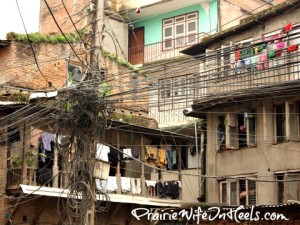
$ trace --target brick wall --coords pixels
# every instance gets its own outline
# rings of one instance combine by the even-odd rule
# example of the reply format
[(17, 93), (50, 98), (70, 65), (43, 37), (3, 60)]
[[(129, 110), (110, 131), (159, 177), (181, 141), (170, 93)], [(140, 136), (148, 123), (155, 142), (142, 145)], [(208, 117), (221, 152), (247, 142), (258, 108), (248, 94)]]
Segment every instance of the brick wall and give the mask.
[(0, 76), (1, 83), (7, 83), (13, 86), (19, 87), (23, 87), (31, 89), (42, 89), (49, 88), (49, 82), (51, 82), (54, 87), (59, 88), (63, 87), (65, 85), (67, 76), (67, 61), (71, 54), (70, 47), (66, 44), (60, 44), (38, 43), (33, 44), (34, 52), (35, 52), (38, 63), (43, 75), (39, 71), (35, 62), (32, 51), (28, 43), (16, 41), (12, 41), (10, 46), (0, 50), (0, 68), (2, 68)]
[[(71, 15), (73, 21), (76, 25), (77, 29), (81, 29), (85, 27), (90, 22), (89, 11), (89, 6), (90, 0), (64, 0), (64, 2), (70, 15)], [(48, 3), (54, 15), (57, 20), (59, 25), (63, 30), (65, 32), (73, 32), (75, 29), (70, 20), (67, 13), (62, 5), (61, 1), (53, 0), (47, 0)], [(41, 1), (40, 14), (40, 32), (48, 34), (51, 33), (59, 33), (59, 30), (56, 25), (44, 1)]]

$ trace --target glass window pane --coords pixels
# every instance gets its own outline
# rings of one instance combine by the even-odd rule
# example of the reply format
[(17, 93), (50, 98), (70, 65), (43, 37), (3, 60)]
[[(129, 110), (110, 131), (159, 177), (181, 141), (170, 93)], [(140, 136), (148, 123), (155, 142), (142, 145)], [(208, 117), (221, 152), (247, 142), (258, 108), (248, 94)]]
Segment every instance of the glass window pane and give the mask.
[(184, 35), (184, 24), (179, 24), (181, 25), (176, 25), (176, 35), (180, 35), (180, 34)]
[(189, 22), (188, 25), (188, 32), (196, 32), (196, 21), (192, 21), (194, 22)]
[(175, 20), (176, 23), (181, 22), (183, 22), (185, 20), (185, 16), (179, 16), (181, 17), (176, 17)]
[(168, 25), (173, 23), (173, 19), (167, 19), (169, 20), (164, 20), (163, 24), (166, 25)]
[(170, 40), (165, 40), (164, 43), (164, 47), (165, 49), (170, 48), (172, 48), (173, 45), (171, 44), (173, 43), (172, 39), (168, 39)]
[(227, 203), (227, 187), (226, 183), (222, 183), (221, 185), (222, 195), (221, 203)]
[(185, 44), (185, 37), (180, 37), (182, 38), (177, 38), (176, 41), (176, 47), (184, 46)]
[(165, 29), (165, 37), (172, 37), (173, 33), (173, 31), (172, 27), (163, 28)]
[(193, 19), (197, 18), (197, 13), (191, 13), (193, 14), (188, 14), (187, 17), (188, 21), (189, 19)]
[(230, 185), (230, 205), (237, 205), (237, 182), (231, 182)]

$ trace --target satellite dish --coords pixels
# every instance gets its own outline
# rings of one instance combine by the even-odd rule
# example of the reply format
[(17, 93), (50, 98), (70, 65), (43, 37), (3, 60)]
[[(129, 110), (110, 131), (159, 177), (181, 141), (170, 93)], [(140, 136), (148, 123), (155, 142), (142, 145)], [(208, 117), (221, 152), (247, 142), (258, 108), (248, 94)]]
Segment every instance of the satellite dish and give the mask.
[(77, 82), (81, 82), (85, 79), (86, 75), (86, 74), (81, 72), (79, 68), (75, 68), (72, 72), (72, 76), (71, 80)]

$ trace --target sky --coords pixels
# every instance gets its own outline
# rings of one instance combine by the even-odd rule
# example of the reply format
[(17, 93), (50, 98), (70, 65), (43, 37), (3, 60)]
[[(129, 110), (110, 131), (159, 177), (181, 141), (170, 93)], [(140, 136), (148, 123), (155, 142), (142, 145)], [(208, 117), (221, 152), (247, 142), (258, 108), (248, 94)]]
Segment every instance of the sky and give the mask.
[[(23, 27), (21, 19), (17, 9), (16, 0), (0, 0), (1, 5), (0, 10), (0, 40), (5, 40), (7, 32), (12, 32), (25, 33), (24, 27)], [(20, 8), (26, 27), (26, 28), (29, 33), (34, 32), (38, 32), (39, 20), (39, 14), (40, 0), (18, 0)]]

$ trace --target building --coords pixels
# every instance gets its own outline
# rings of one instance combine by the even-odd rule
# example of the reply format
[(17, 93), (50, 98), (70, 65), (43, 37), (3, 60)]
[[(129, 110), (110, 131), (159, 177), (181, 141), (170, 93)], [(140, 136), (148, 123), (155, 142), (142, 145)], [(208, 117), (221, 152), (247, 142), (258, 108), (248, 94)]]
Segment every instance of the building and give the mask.
[[(129, 12), (129, 17), (132, 22), (129, 37), (129, 56), (128, 60), (133, 64), (139, 64), (144, 71), (148, 72), (151, 83), (149, 89), (149, 117), (158, 121), (159, 127), (166, 130), (180, 130), (191, 135), (194, 131), (188, 125), (192, 123), (193, 128), (194, 119), (182, 116), (182, 110), (190, 107), (193, 100), (197, 95), (194, 89), (195, 78), (199, 72), (199, 67), (196, 65), (194, 60), (181, 52), (188, 47), (201, 42), (215, 33), (224, 31), (229, 27), (239, 24), (241, 19), (277, 4), (283, 1), (272, 1), (272, 3), (263, 1), (248, 1), (246, 5), (244, 1), (185, 1), (176, 0), (172, 1), (161, 1), (141, 8), (141, 13), (138, 14), (133, 11)], [(184, 125), (188, 129), (181, 129)]]
[[(57, 224), (61, 220), (67, 222), (72, 219), (70, 215), (71, 206), (67, 202), (72, 199), (76, 201), (77, 198), (71, 195), (75, 182), (72, 171), (76, 165), (76, 146), (80, 144), (80, 140), (76, 140), (73, 147), (68, 146), (70, 142), (69, 132), (60, 139), (51, 134), (51, 129), (56, 130), (55, 125), (57, 121), (53, 120), (50, 114), (56, 112), (51, 108), (46, 108), (37, 103), (28, 105), (12, 103), (3, 104), (1, 122), (3, 128), (1, 138), (1, 156), (4, 161), (0, 176), (4, 179), (1, 183), (2, 193), (10, 198), (0, 198), (6, 218), (1, 218), (5, 223), (10, 220), (14, 223), (27, 224), (35, 223), (46, 224)], [(110, 223), (126, 224), (131, 217), (130, 210), (141, 205), (146, 208), (157, 207), (179, 207), (185, 204), (196, 204), (198, 191), (193, 187), (198, 186), (197, 179), (194, 178), (198, 170), (185, 170), (182, 155), (194, 142), (194, 138), (156, 129), (152, 129), (119, 121), (110, 121), (110, 125), (107, 129), (101, 147), (105, 146), (111, 150), (104, 155), (98, 146), (97, 154), (104, 161), (103, 155), (110, 161), (107, 187), (102, 186), (104, 182), (96, 182), (97, 195), (96, 206), (97, 210), (95, 224)], [(131, 149), (133, 159), (124, 157), (124, 149)], [(173, 159), (171, 163), (172, 167), (167, 162), (166, 151), (171, 151)], [(166, 184), (173, 189), (159, 189), (158, 185)], [(52, 150), (42, 152), (41, 147), (45, 148), (49, 145)], [(60, 122), (59, 129), (64, 133), (64, 124)], [(52, 145), (52, 141), (58, 143), (59, 148)], [(116, 214), (125, 216), (123, 217), (109, 217)], [(111, 203), (112, 207), (104, 208)], [(140, 223), (150, 223), (147, 220)], [(103, 208), (110, 211), (103, 212)]]
[[(72, 162), (76, 159), (72, 148), (63, 153), (57, 148), (51, 149), (49, 156), (40, 151), (40, 140), (45, 133), (53, 132), (53, 124), (48, 116), (63, 111), (71, 112), (73, 108), (61, 101), (69, 91), (76, 90), (84, 78), (91, 48), (80, 41), (90, 37), (89, 31), (81, 31), (88, 23), (78, 23), (79, 34), (64, 26), (74, 25), (58, 21), (65, 34), (58, 34), (50, 14), (45, 12), (45, 7), (42, 3), (41, 29), (44, 33), (30, 34), (30, 45), (26, 35), (11, 33), (6, 41), (1, 42), (0, 56), (4, 70), (1, 74), (3, 89), (1, 93), (1, 124), (1, 157), (4, 161), (1, 165), (1, 204), (5, 217), (1, 217), (1, 223), (38, 224), (60, 224), (60, 219), (71, 224), (67, 212), (60, 217), (58, 212), (60, 208), (53, 204), (59, 202), (63, 204), (73, 197), (67, 192), (70, 187), (70, 174)], [(101, 203), (105, 195), (105, 204), (111, 203), (113, 206), (109, 212), (96, 214), (96, 224), (105, 222), (109, 224), (128, 224), (130, 220), (129, 210), (141, 204), (149, 208), (153, 206), (158, 207), (170, 206), (177, 207), (187, 203), (194, 204), (198, 201), (198, 189), (193, 186), (200, 187), (198, 180), (193, 178), (201, 171), (194, 168), (188, 170), (186, 153), (192, 151), (194, 139), (189, 136), (149, 128), (156, 128), (153, 120), (141, 119), (147, 112), (148, 102), (146, 98), (141, 104), (134, 102), (134, 98), (140, 98), (138, 93), (123, 95), (130, 87), (122, 87), (123, 83), (133, 83), (132, 86), (145, 85), (145, 81), (139, 79), (131, 65), (125, 62), (126, 54), (120, 55), (116, 52), (122, 52), (123, 48), (118, 39), (127, 34), (128, 30), (124, 30), (124, 21), (116, 18), (111, 12), (106, 12), (106, 17), (111, 19), (106, 23), (106, 27), (110, 23), (121, 27), (121, 31), (117, 30), (119, 37), (116, 37), (116, 29), (104, 30), (109, 35), (104, 38), (104, 48), (101, 52), (102, 60), (97, 72), (109, 80), (105, 86), (110, 87), (102, 95), (109, 94), (117, 98), (111, 97), (115, 108), (111, 109), (117, 117), (109, 120), (111, 124), (106, 131), (103, 142), (109, 146), (115, 146), (117, 152), (130, 147), (139, 147), (139, 158), (125, 163), (118, 162), (110, 166), (110, 175), (115, 182), (117, 188), (111, 193), (107, 194), (98, 189), (98, 210), (103, 210)], [(166, 160), (159, 171), (156, 161), (151, 163), (152, 167), (145, 165), (144, 146), (153, 146), (152, 152), (167, 152), (162, 150), (172, 150), (172, 156), (174, 160), (174, 167), (165, 170)], [(163, 185), (167, 182), (169, 186), (175, 186), (177, 192), (171, 196), (163, 191), (160, 197), (157, 188), (158, 180)], [(62, 5), (53, 5), (56, 1), (48, 1), (56, 18), (70, 20), (66, 14), (65, 17), (56, 15), (65, 10)], [(131, 188), (122, 191), (122, 179), (141, 187), (138, 193), (133, 193)], [(124, 215), (124, 217), (115, 217), (110, 220), (110, 215)], [(67, 154), (66, 160), (62, 162), (62, 154)], [(63, 121), (57, 121), (60, 127), (64, 126)], [(126, 113), (119, 117), (116, 113)], [(138, 125), (134, 125), (132, 121), (137, 121)], [(39, 165), (44, 160), (47, 164)], [(141, 118), (133, 117), (138, 114)], [(49, 30), (45, 30), (47, 25)], [(97, 91), (96, 86), (93, 91)]]
[(287, 1), (243, 20), (240, 24), (218, 33), (183, 51), (187, 54), (197, 56), (200, 62), (200, 74), (196, 77), (195, 88), (197, 95), (193, 103), (191, 112), (185, 114), (204, 119), (206, 123), (206, 135), (207, 139), (206, 156), (206, 202), (211, 203), (219, 203), (227, 205), (270, 205), (286, 203), (300, 200), (299, 191), (299, 140), (299, 62), (298, 57), (299, 33), (299, 25), (298, 13), (299, 1)]

